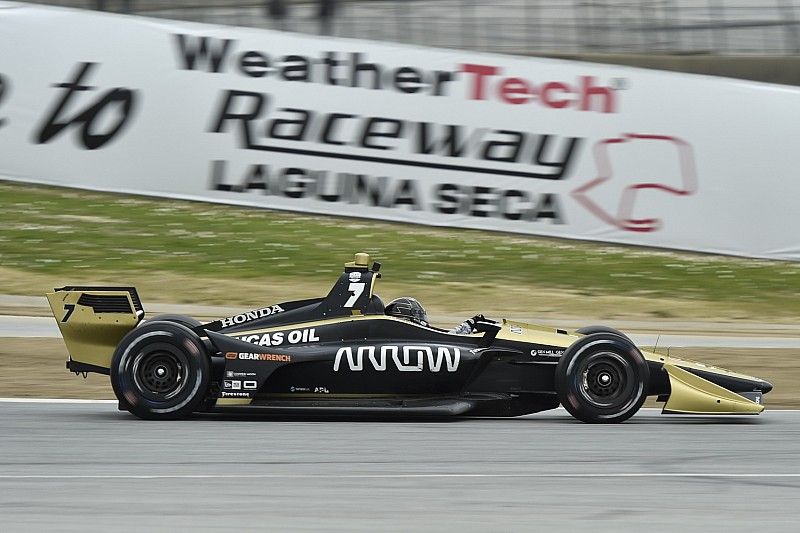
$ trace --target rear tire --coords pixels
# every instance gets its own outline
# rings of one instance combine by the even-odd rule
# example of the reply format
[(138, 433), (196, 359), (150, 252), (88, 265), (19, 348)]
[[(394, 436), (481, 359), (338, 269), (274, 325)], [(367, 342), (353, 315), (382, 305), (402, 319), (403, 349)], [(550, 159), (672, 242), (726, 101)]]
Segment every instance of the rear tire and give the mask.
[(192, 329), (203, 324), (200, 321), (192, 317), (178, 314), (161, 314), (147, 320), (143, 324), (160, 321), (163, 322), (168, 322), (180, 324), (190, 329)]
[(646, 399), (649, 381), (649, 368), (642, 354), (630, 340), (613, 333), (592, 333), (576, 341), (565, 351), (556, 368), (555, 383), (559, 401), (575, 418), (590, 423), (613, 423), (625, 421), (638, 411)]
[(129, 332), (118, 345), (112, 359), (110, 374), (113, 389), (122, 406), (133, 414), (144, 419), (182, 419), (195, 411), (207, 394), (210, 381), (210, 362), (204, 344), (195, 333), (183, 325), (161, 321), (147, 323)]

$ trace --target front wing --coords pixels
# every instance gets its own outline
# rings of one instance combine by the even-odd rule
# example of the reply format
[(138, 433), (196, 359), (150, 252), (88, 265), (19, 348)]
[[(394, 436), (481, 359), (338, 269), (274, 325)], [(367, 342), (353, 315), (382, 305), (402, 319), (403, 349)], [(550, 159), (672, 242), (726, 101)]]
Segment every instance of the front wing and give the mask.
[[(761, 391), (754, 391), (750, 393), (735, 393), (725, 388), (675, 365), (666, 363), (664, 369), (669, 377), (671, 390), (662, 412), (666, 414), (760, 414), (765, 408), (761, 401)], [(742, 394), (747, 394), (750, 398)]]

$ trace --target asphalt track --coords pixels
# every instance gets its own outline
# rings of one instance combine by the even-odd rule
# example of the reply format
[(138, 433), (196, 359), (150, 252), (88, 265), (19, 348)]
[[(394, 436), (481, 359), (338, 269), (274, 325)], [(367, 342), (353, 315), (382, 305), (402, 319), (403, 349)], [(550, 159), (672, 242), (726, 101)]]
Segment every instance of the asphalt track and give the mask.
[(180, 422), (143, 422), (117, 410), (113, 403), (0, 402), (0, 407), (0, 527), (3, 531), (306, 530), (353, 531), (545, 531), (697, 531), (798, 531), (800, 512), (800, 411), (769, 411), (758, 417), (701, 418), (666, 417), (645, 409), (624, 425), (600, 426), (578, 423), (561, 410), (523, 418), (422, 422), (340, 421), (288, 421), (207, 415)]

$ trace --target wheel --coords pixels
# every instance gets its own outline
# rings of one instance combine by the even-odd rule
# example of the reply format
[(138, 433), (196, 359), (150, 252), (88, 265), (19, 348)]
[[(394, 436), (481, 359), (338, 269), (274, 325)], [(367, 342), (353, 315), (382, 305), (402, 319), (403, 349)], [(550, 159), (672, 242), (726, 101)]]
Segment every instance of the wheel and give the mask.
[(112, 386), (122, 408), (143, 419), (179, 419), (187, 416), (199, 406), (208, 392), (210, 380), (210, 362), (203, 343), (195, 333), (183, 325), (163, 321), (147, 323), (129, 332), (116, 348), (112, 361), (110, 372)]
[(588, 326), (577, 329), (576, 332), (584, 335), (588, 335), (598, 333), (605, 333), (610, 334), (617, 335), (630, 340), (628, 336), (622, 332), (616, 329), (610, 327), (604, 326), (600, 326), (596, 325), (594, 326)]
[(180, 324), (190, 329), (192, 329), (203, 324), (198, 320), (188, 316), (177, 314), (160, 314), (142, 323), (142, 325), (153, 322), (161, 321), (162, 322), (170, 322)]
[(649, 371), (647, 363), (640, 351), (628, 338), (609, 333), (592, 333), (574, 342), (565, 352), (556, 366), (555, 383), (559, 401), (576, 419), (591, 423), (605, 423), (622, 422), (635, 414), (645, 401), (648, 389)]
[[(193, 330), (197, 327), (204, 324), (200, 321), (187, 315), (173, 314), (159, 314), (141, 324), (157, 322), (168, 322), (180, 324), (188, 328)], [(198, 412), (208, 412), (212, 411), (216, 404), (218, 398), (206, 397), (202, 403), (196, 410)], [(213, 358), (211, 359), (211, 371), (212, 381), (221, 379), (222, 369), (215, 369)]]

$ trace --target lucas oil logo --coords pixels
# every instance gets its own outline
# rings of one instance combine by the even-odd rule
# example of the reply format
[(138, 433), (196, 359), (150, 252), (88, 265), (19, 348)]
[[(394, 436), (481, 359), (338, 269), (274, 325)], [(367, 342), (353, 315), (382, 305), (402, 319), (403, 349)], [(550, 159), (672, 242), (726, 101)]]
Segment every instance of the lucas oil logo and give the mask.
[(447, 372), (456, 372), (460, 362), (460, 349), (455, 347), (406, 345), (406, 346), (385, 345), (380, 347), (372, 346), (362, 346), (357, 348), (347, 347), (340, 348), (337, 352), (333, 370), (338, 372), (344, 359), (350, 371), (363, 371), (365, 358), (375, 371), (386, 371), (389, 360), (400, 372), (418, 372), (426, 369), (432, 372), (438, 372), (445, 368)]
[(293, 330), (286, 332), (278, 332), (259, 334), (247, 335), (235, 337), (239, 340), (262, 346), (279, 346), (285, 343), (294, 344), (312, 342), (316, 342), (321, 339), (316, 335), (314, 327), (309, 329)]

